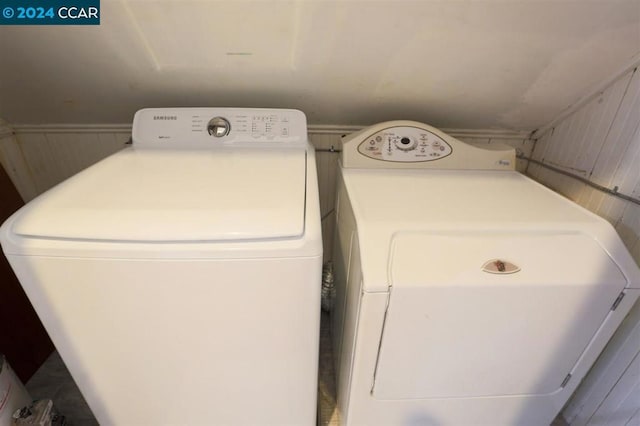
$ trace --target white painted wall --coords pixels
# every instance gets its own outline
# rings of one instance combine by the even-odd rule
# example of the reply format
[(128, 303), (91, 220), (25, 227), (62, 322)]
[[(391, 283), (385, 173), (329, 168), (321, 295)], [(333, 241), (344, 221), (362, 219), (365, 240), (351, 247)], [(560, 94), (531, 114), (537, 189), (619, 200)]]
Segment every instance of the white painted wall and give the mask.
[(156, 106), (252, 106), (298, 108), (305, 111), (311, 124), (371, 124), (392, 119), (415, 119), (439, 127), (532, 130), (550, 121), (597, 83), (615, 73), (640, 52), (640, 4), (638, 0), (608, 0), (496, 1), (492, 0), (366, 1), (122, 0), (102, 0), (100, 27), (22, 26), (0, 26), (0, 117), (13, 124), (72, 123), (129, 123), (138, 108)]
[[(640, 199), (640, 72), (628, 72), (578, 110), (541, 135), (537, 135), (537, 142), (532, 155), (533, 159), (585, 178), (592, 182), (627, 195)], [(614, 197), (576, 180), (532, 163), (527, 170), (528, 174), (541, 182), (609, 220), (616, 228), (636, 260), (640, 263), (640, 206)]]
[[(578, 109), (539, 135), (532, 155), (533, 159), (607, 188), (640, 199), (640, 71), (631, 71), (612, 83)], [(640, 425), (640, 302), (636, 304), (564, 411), (564, 415), (571, 425)], [(527, 171), (529, 175), (608, 220), (613, 224), (635, 259), (640, 265), (640, 205), (612, 196), (581, 181), (530, 162)]]

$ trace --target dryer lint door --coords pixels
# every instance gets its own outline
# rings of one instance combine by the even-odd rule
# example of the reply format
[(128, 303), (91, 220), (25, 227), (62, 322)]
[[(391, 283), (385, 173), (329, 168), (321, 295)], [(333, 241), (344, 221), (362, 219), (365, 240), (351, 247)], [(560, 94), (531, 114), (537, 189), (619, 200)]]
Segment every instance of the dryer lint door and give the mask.
[(390, 264), (390, 300), (379, 355), (373, 394), (377, 399), (402, 399), (521, 395), (545, 395), (557, 391), (609, 313), (613, 303), (626, 284), (626, 280), (617, 266), (596, 241), (583, 234), (506, 234), (416, 233), (397, 235), (392, 244)]

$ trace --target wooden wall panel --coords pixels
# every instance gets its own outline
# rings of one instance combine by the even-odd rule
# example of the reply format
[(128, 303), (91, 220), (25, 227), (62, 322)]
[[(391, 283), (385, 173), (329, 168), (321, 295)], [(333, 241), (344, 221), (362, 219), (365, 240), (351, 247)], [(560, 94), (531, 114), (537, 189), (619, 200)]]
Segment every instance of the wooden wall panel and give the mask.
[(637, 126), (634, 133), (631, 137), (625, 150), (621, 160), (618, 164), (615, 172), (613, 175), (612, 183), (620, 192), (629, 194), (638, 193), (640, 178), (640, 126)]
[(310, 140), (316, 149), (316, 158), (320, 199), (320, 206), (321, 212), (324, 254), (323, 259), (325, 262), (332, 259), (333, 236), (335, 227), (335, 216), (334, 212), (335, 202), (335, 189), (338, 163), (339, 153), (338, 151), (341, 147), (340, 134), (327, 134), (309, 133)]
[(629, 426), (638, 425), (639, 423), (630, 423), (633, 417), (637, 417), (638, 412), (640, 412), (640, 355), (637, 354), (625, 372), (618, 381), (590, 419), (587, 425), (593, 426), (613, 424), (623, 426), (627, 425)]
[(107, 133), (75, 133), (52, 132), (50, 133), (17, 133), (17, 141), (19, 148), (27, 162), (37, 193), (41, 193), (55, 185), (105, 157), (123, 148), (125, 143), (129, 138), (129, 134)]
[[(601, 355), (593, 372), (586, 377), (565, 410), (566, 416), (572, 426), (581, 426), (591, 423), (599, 409), (620, 380), (629, 369), (637, 356), (638, 346), (640, 339), (640, 310), (635, 310), (624, 320), (616, 334), (612, 338), (607, 349)], [(608, 424), (604, 418), (600, 424)], [(630, 426), (638, 423), (629, 423)], [(601, 418), (603, 412), (599, 412)]]
[(17, 142), (17, 140), (13, 131), (9, 131), (0, 135), (0, 162), (24, 201), (28, 201), (36, 197), (39, 193), (29, 169), (27, 162), (23, 155)]
[[(638, 140), (640, 109), (640, 73), (636, 72), (631, 78), (625, 94), (610, 129), (597, 162), (594, 166), (590, 179), (599, 184), (605, 186), (610, 185), (614, 179), (613, 172), (628, 169), (626, 166), (621, 168), (620, 164), (626, 159), (631, 152), (640, 150)], [(640, 170), (636, 161), (636, 170)]]
[[(616, 229), (629, 249), (633, 252), (634, 247), (638, 244), (640, 233), (640, 205), (633, 204), (629, 204), (624, 208), (622, 216), (616, 225)], [(636, 257), (636, 261), (640, 263), (639, 259)], [(640, 343), (639, 348), (640, 350)]]
[(538, 138), (535, 141), (534, 149), (533, 149), (530, 157), (538, 161), (543, 161), (549, 145), (551, 140), (552, 140), (555, 128), (551, 128), (546, 132), (540, 135), (535, 136)]
[[(616, 81), (571, 115), (546, 132), (537, 139), (532, 158), (610, 189), (631, 196), (637, 196), (640, 188), (640, 75), (634, 70)], [(610, 221), (621, 234), (629, 250), (633, 250), (640, 232), (634, 219), (636, 209), (633, 204), (610, 195), (577, 180), (531, 162), (527, 170), (527, 174)], [(640, 264), (640, 258), (635, 258)]]
[(549, 164), (584, 177), (589, 176), (603, 148), (605, 141), (631, 78), (630, 74), (618, 80), (611, 86), (575, 112), (556, 125), (553, 129), (549, 139), (545, 141), (543, 149), (536, 147), (536, 156)]
[[(532, 155), (533, 159), (576, 176), (572, 177), (532, 162), (527, 169), (527, 174), (608, 220), (615, 228), (636, 261), (640, 265), (640, 205), (599, 189), (598, 186), (638, 199), (640, 192), (640, 74), (635, 69), (614, 82), (584, 105), (538, 137)], [(564, 411), (565, 418), (573, 425), (621, 424), (640, 418), (640, 339), (640, 303), (635, 304), (624, 326), (619, 329)]]

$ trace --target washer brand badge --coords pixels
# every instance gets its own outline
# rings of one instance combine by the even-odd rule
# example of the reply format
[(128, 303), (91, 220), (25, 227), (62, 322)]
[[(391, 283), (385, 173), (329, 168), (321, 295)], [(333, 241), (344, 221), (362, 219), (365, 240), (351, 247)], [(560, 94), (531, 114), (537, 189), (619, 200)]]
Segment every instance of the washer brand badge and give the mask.
[(154, 115), (153, 118), (153, 120), (177, 120), (177, 116), (173, 115), (174, 116), (164, 115)]
[(0, 0), (0, 9), (2, 12), (0, 16), (0, 25), (100, 25), (100, 0)]
[(518, 266), (508, 261), (501, 259), (493, 259), (488, 261), (481, 267), (484, 272), (495, 274), (510, 274), (518, 272), (521, 270)]

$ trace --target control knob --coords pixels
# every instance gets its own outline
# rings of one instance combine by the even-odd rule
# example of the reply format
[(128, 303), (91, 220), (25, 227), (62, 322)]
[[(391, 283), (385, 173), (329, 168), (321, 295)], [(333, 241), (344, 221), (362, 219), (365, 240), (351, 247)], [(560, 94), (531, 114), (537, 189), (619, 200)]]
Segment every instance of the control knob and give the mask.
[(226, 119), (222, 117), (213, 117), (209, 122), (207, 126), (208, 133), (214, 137), (218, 138), (223, 137), (229, 134), (231, 127), (230, 122)]
[(395, 144), (398, 149), (402, 151), (410, 151), (416, 148), (417, 146), (417, 141), (409, 138), (407, 137), (403, 137), (398, 140), (395, 141)]

